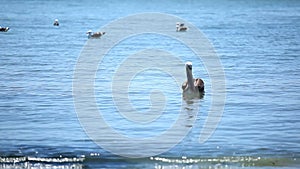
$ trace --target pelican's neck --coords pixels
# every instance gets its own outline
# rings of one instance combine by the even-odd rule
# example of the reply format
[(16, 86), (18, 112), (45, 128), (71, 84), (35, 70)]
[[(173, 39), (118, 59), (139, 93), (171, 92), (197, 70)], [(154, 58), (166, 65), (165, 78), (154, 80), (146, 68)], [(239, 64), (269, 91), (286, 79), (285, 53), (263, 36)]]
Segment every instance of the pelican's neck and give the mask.
[(191, 70), (188, 68), (186, 68), (187, 78), (188, 87), (193, 90), (195, 89), (194, 83), (194, 79), (192, 74), (192, 70)]

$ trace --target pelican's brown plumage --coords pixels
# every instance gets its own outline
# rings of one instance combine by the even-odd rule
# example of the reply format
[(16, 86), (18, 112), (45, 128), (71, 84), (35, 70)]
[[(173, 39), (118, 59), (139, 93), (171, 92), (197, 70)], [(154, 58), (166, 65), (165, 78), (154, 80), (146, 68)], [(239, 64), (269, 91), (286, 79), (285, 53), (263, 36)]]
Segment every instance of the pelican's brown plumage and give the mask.
[(187, 62), (185, 65), (186, 69), (187, 81), (186, 81), (182, 84), (183, 96), (186, 97), (191, 98), (200, 97), (204, 92), (204, 81), (202, 79), (198, 78), (193, 78), (192, 69), (192, 64), (191, 62)]

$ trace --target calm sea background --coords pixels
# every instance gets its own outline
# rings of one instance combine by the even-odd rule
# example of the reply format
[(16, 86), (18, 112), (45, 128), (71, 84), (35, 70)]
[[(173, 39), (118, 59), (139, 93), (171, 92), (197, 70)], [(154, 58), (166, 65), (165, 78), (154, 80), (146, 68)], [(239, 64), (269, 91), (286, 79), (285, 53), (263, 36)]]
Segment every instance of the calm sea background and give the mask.
[[(255, 1), (229, 0), (198, 1), (194, 0), (162, 1), (153, 0), (129, 1), (106, 1), (52, 0), (48, 1), (38, 0), (1, 0), (0, 26), (10, 26), (9, 32), (0, 32), (0, 168), (175, 168), (239, 168), (243, 167), (256, 168), (300, 168), (300, 24), (300, 1), (294, 0)], [(153, 157), (137, 159), (130, 159), (112, 154), (97, 145), (86, 135), (77, 118), (73, 102), (72, 87), (73, 75), (78, 58), (87, 41), (86, 30), (97, 30), (114, 20), (130, 15), (143, 12), (160, 12), (174, 15), (183, 18), (200, 29), (213, 45), (224, 68), (226, 80), (226, 96), (224, 113), (216, 130), (206, 143), (198, 143), (200, 132), (207, 117), (211, 101), (209, 76), (200, 60), (193, 56), (191, 51), (181, 50), (182, 46), (170, 46), (169, 39), (148, 35), (128, 39), (103, 59), (103, 63), (112, 64), (116, 67), (97, 73), (95, 85), (100, 94), (97, 95), (97, 102), (104, 113), (108, 114), (117, 112), (110, 100), (110, 94), (103, 85), (110, 85), (112, 75), (120, 60), (124, 59), (132, 51), (152, 47), (168, 50), (183, 60), (192, 61), (195, 75), (204, 79), (207, 87), (205, 96), (195, 104), (189, 104), (187, 110), (200, 106), (200, 113), (190, 115), (186, 118), (195, 118), (197, 122), (184, 126), (192, 128), (189, 134), (176, 146), (164, 153)], [(126, 122), (110, 117), (108, 123), (126, 127), (119, 130), (130, 135), (154, 135), (170, 125), (168, 119), (174, 120), (181, 100), (180, 91), (164, 93), (170, 102), (166, 103), (168, 118), (146, 131), (136, 131), (134, 126), (128, 126)], [(168, 91), (168, 78), (158, 72), (150, 72), (137, 77), (135, 86), (146, 76), (150, 79), (137, 93), (133, 93), (132, 104), (143, 111), (149, 107), (149, 90), (155, 83)], [(60, 22), (60, 27), (55, 27), (51, 24), (57, 18)], [(173, 69), (182, 69), (184, 74), (184, 65), (177, 65)], [(131, 151), (130, 145), (123, 145)], [(175, 25), (169, 31), (175, 31)]]

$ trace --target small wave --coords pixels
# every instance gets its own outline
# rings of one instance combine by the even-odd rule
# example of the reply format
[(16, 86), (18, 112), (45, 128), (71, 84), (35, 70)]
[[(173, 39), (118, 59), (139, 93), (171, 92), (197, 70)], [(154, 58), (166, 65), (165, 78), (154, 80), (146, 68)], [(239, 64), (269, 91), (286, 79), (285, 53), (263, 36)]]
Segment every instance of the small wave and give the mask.
[(38, 168), (61, 168), (68, 169), (70, 168), (75, 169), (79, 169), (83, 168), (83, 164), (82, 163), (84, 160), (84, 158), (72, 157), (74, 158), (65, 157), (51, 158), (31, 157), (0, 157), (0, 168), (33, 168), (31, 169)]
[(83, 162), (84, 158), (85, 157), (80, 158), (76, 157), (71, 158), (67, 157), (51, 158), (32, 157), (0, 157), (0, 163), (13, 163), (30, 162), (35, 162), (52, 163), (74, 163)]
[(57, 158), (49, 157), (45, 158), (39, 157), (0, 157), (0, 168), (62, 168), (67, 169), (72, 168), (79, 169), (87, 167), (96, 168), (108, 168), (113, 168), (119, 165), (124, 166), (124, 161), (127, 168), (133, 168), (144, 166), (147, 168), (226, 168), (255, 167), (275, 167), (292, 166), (296, 168), (300, 167), (300, 162), (298, 158), (280, 158), (262, 157), (240, 156), (218, 157), (174, 157), (153, 157), (137, 159), (130, 159), (119, 157), (115, 157), (86, 156), (88, 157), (83, 156), (81, 157), (55, 157)]
[(225, 166), (223, 167), (230, 166), (244, 167), (259, 166), (280, 166), (299, 165), (299, 159), (295, 158), (281, 158), (251, 157), (228, 157), (206, 158), (188, 158), (184, 156), (181, 158), (176, 158), (154, 157), (150, 157), (150, 160), (160, 163), (164, 164), (181, 165), (179, 164), (185, 165), (189, 165), (206, 166), (204, 167), (211, 166), (218, 166), (222, 168), (221, 166)]

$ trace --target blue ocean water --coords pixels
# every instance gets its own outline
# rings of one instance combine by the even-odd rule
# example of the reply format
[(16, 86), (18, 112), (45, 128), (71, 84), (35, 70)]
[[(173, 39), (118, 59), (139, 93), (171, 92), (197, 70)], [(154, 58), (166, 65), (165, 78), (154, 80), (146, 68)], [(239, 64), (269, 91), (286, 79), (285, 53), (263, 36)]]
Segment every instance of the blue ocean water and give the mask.
[[(299, 168), (300, 146), (300, 105), (300, 67), (300, 40), (300, 2), (291, 0), (281, 1), (233, 1), (229, 0), (197, 1), (145, 1), (92, 1), (53, 1), (31, 0), (26, 1), (12, 0), (5, 0), (1, 2), (0, 19), (0, 26), (10, 26), (9, 32), (0, 32), (0, 167), (5, 168), (31, 167), (36, 168), (151, 168), (236, 168), (244, 167), (257, 168)], [(210, 77), (201, 61), (181, 44), (167, 38), (156, 35), (142, 35), (125, 40), (117, 46), (103, 59), (95, 78), (96, 100), (109, 123), (121, 133), (136, 137), (159, 135), (165, 131), (173, 120), (177, 118), (177, 112), (182, 102), (181, 93), (170, 91), (170, 76), (155, 70), (151, 72), (142, 72), (136, 76), (136, 80), (128, 90), (135, 108), (142, 111), (150, 108), (149, 91), (158, 86), (164, 89), (167, 100), (166, 116), (152, 126), (141, 127), (110, 115), (118, 112), (113, 105), (113, 99), (110, 92), (111, 77), (127, 55), (146, 48), (156, 48), (170, 51), (184, 61), (192, 61), (194, 74), (204, 79), (207, 89), (204, 97), (193, 104), (186, 104), (187, 117), (183, 124), (183, 128), (191, 128), (190, 132), (179, 144), (162, 154), (153, 157), (133, 159), (115, 155), (100, 147), (89, 138), (80, 124), (75, 110), (72, 84), (77, 60), (88, 40), (85, 32), (90, 29), (97, 30), (113, 21), (127, 16), (145, 12), (162, 12), (180, 17), (197, 27), (209, 39), (218, 55), (224, 69), (226, 81), (226, 93), (225, 108), (221, 120), (212, 136), (204, 143), (199, 143), (199, 134), (208, 115), (208, 110), (211, 103)], [(60, 27), (55, 27), (51, 24), (57, 17), (60, 22)], [(189, 110), (195, 109), (200, 108), (198, 114), (189, 114)], [(175, 69), (182, 69), (184, 74), (184, 65), (173, 65)], [(124, 145), (122, 148), (135, 152), (130, 145)], [(132, 89), (144, 82), (143, 86), (137, 90)], [(124, 24), (124, 30), (128, 29)]]

